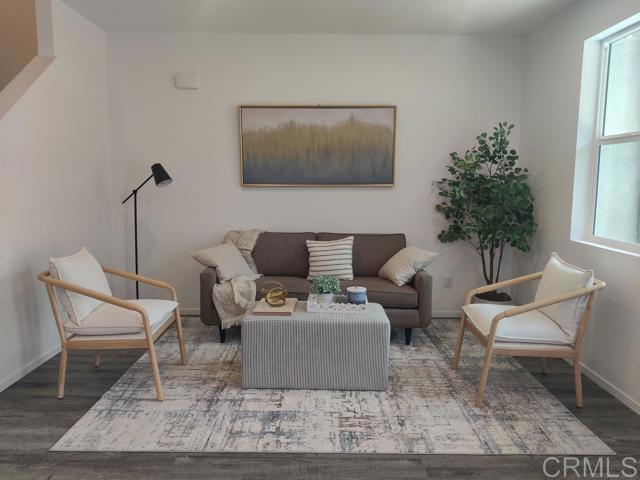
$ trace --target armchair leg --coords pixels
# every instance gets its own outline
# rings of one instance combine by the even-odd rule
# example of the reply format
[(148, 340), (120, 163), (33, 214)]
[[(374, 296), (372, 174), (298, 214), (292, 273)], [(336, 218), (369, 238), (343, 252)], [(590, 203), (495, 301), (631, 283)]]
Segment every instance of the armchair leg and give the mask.
[(459, 331), (456, 343), (454, 355), (452, 363), (452, 369), (457, 370), (458, 368), (460, 355), (464, 337), (466, 326), (466, 317), (464, 313), (461, 315), (460, 326)]
[(222, 328), (223, 327), (219, 325), (219, 333), (220, 343), (225, 343), (226, 337), (226, 330)]
[(57, 398), (60, 399), (64, 398), (65, 384), (66, 372), (68, 356), (68, 353), (64, 345), (61, 350), (60, 357), (59, 374), (58, 379), (57, 394)]
[(100, 351), (96, 351), (94, 354), (94, 368), (99, 368), (101, 364), (101, 353)]
[(181, 359), (181, 363), (185, 366), (188, 362), (188, 359), (185, 347), (184, 341), (184, 337), (179, 309), (177, 307), (174, 313), (174, 320), (176, 327), (178, 340)]
[(153, 378), (156, 394), (157, 400), (162, 401), (164, 400), (164, 396), (162, 388), (156, 352), (155, 349), (153, 339), (150, 328), (145, 328), (145, 332), (147, 339), (148, 350)]
[(405, 328), (405, 345), (410, 345), (411, 343), (412, 332), (412, 328)]
[(162, 388), (158, 365), (157, 358), (155, 350), (153, 343), (150, 345), (149, 352), (150, 360), (157, 400), (162, 401), (164, 400), (164, 396)]
[(479, 386), (476, 399), (476, 407), (481, 407), (483, 402), (486, 385), (488, 378), (489, 371), (492, 354), (492, 344), (489, 344), (485, 350), (485, 354), (481, 373)]
[(581, 375), (581, 368), (580, 364), (579, 357), (574, 357), (573, 361), (574, 373), (575, 386), (576, 396), (576, 406), (579, 408), (583, 408), (583, 397)]

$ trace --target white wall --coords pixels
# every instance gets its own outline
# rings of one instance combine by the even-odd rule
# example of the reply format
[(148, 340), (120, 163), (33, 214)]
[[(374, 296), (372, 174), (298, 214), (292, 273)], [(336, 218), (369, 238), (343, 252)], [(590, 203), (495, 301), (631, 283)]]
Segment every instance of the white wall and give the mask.
[(597, 276), (607, 282), (608, 287), (597, 299), (594, 315), (590, 323), (584, 349), (583, 363), (592, 376), (629, 405), (640, 411), (640, 383), (637, 378), (640, 367), (640, 350), (637, 345), (640, 334), (640, 258), (570, 241), (572, 196), (580, 95), (583, 44), (585, 40), (640, 11), (638, 0), (581, 0), (538, 28), (526, 38), (523, 137), (523, 157), (532, 174), (533, 191), (536, 197), (538, 229), (533, 255), (517, 255), (514, 269), (521, 273), (530, 272), (542, 268), (551, 251), (556, 250), (569, 261), (595, 270)]
[[(439, 313), (457, 311), (466, 289), (480, 281), (475, 253), (463, 244), (441, 245), (436, 238), (442, 221), (434, 211), (433, 181), (444, 175), (449, 152), (471, 147), (476, 134), (504, 120), (520, 125), (522, 92), (522, 40), (514, 37), (413, 36), (175, 35), (166, 34), (108, 33), (109, 59), (108, 63), (113, 185), (113, 252), (120, 267), (126, 260), (117, 257), (124, 245), (128, 250), (126, 266), (132, 268), (132, 205), (118, 206), (117, 199), (122, 198), (148, 174), (151, 163), (161, 162), (175, 179), (167, 189), (156, 189), (149, 183), (140, 194), (140, 221), (141, 272), (175, 283), (183, 307), (189, 311), (199, 308), (199, 265), (188, 256), (190, 251), (216, 244), (230, 228), (262, 227), (274, 231), (406, 232), (410, 243), (443, 253), (431, 269), (435, 276), (434, 310)], [(240, 185), (237, 106), (241, 104), (397, 104), (397, 183), (394, 189), (304, 188), (241, 189)], [(196, 91), (176, 90), (172, 85), (174, 73), (200, 73), (204, 79), (203, 89)], [(442, 289), (442, 274), (454, 275), (454, 289)], [(519, 128), (512, 139), (518, 145)]]
[(44, 286), (34, 278), (38, 272), (46, 269), (49, 256), (68, 255), (86, 244), (100, 259), (109, 260), (109, 205), (108, 130), (106, 88), (106, 40), (104, 32), (58, 0), (54, 0), (52, 6), (53, 24), (57, 58), (26, 92), (7, 114), (0, 118), (0, 168), (4, 175), (0, 194), (0, 303), (2, 310), (0, 345), (0, 389), (9, 385), (57, 350), (59, 341)]

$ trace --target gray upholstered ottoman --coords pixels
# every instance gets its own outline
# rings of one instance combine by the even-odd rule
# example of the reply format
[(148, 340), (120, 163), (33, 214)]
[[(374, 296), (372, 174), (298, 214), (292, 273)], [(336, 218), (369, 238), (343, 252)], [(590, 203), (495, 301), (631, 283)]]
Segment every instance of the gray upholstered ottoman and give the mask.
[(306, 312), (306, 302), (298, 302), (292, 316), (263, 316), (247, 315), (242, 322), (242, 388), (336, 389), (343, 390), (386, 390), (388, 386), (390, 328), (389, 320), (380, 304), (371, 304), (365, 313), (316, 313)]

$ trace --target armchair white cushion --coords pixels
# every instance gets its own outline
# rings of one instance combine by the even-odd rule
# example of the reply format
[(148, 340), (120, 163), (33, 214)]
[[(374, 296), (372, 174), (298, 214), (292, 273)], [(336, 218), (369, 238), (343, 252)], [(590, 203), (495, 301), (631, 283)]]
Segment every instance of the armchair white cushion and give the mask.
[[(594, 272), (570, 264), (562, 260), (557, 253), (553, 252), (550, 259), (546, 265), (535, 296), (535, 302), (540, 301), (575, 290), (593, 286), (594, 280)], [(575, 341), (579, 323), (589, 296), (585, 296), (541, 308), (540, 311), (553, 320), (568, 336), (571, 343)]]
[[(90, 289), (106, 295), (112, 295), (106, 276), (96, 258), (84, 246), (79, 252), (71, 256), (56, 258), (50, 258), (50, 273), (52, 277)], [(69, 322), (79, 326), (89, 314), (102, 305), (102, 301), (70, 291), (57, 288), (56, 292), (62, 306), (68, 317)]]
[[(108, 335), (138, 333), (143, 331), (143, 323), (140, 313), (107, 303), (103, 303), (93, 311), (78, 325), (70, 321), (65, 323), (65, 331), (77, 335)], [(143, 299), (127, 300), (145, 309), (147, 313), (153, 332), (167, 320), (178, 306), (178, 302), (167, 300)]]
[[(535, 310), (511, 317), (506, 317), (499, 322), (496, 332), (495, 342), (526, 343), (541, 344), (564, 345), (571, 343), (571, 339), (556, 323), (543, 313)], [(493, 318), (500, 313), (513, 307), (509, 305), (479, 304), (470, 304), (463, 307), (467, 318), (485, 337), (489, 335)]]

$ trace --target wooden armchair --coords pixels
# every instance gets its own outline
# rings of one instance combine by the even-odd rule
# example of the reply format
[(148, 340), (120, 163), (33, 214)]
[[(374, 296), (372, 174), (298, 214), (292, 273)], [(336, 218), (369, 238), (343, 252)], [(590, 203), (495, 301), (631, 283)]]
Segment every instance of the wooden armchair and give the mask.
[[(580, 359), (581, 346), (588, 319), (598, 290), (605, 288), (605, 282), (592, 278), (588, 286), (568, 291), (521, 306), (508, 306), (481, 304), (471, 304), (471, 300), (474, 295), (543, 278), (544, 271), (473, 289), (466, 294), (452, 365), (457, 370), (465, 332), (467, 328), (475, 335), (485, 348), (484, 357), (476, 400), (477, 408), (482, 405), (492, 356), (500, 355), (551, 358), (571, 358), (573, 363), (576, 398), (576, 404), (579, 408), (583, 407)], [(567, 333), (551, 318), (540, 310), (576, 299), (587, 300), (576, 312), (579, 319), (574, 332)]]
[[(125, 300), (52, 277), (48, 271), (39, 273), (36, 278), (45, 283), (60, 338), (61, 346), (60, 364), (57, 393), (59, 399), (64, 398), (64, 392), (68, 351), (73, 350), (95, 350), (95, 367), (100, 366), (100, 352), (104, 350), (127, 349), (148, 349), (157, 400), (164, 399), (154, 342), (166, 331), (171, 324), (175, 324), (177, 332), (181, 361), (184, 366), (188, 361), (184, 344), (184, 339), (176, 292), (172, 286), (164, 282), (125, 271), (102, 266), (103, 272), (124, 278), (140, 282), (170, 291), (173, 302), (161, 300)], [(114, 317), (131, 312), (141, 315), (142, 331), (138, 333), (104, 334), (86, 335), (70, 334), (63, 321), (58, 305), (55, 288), (65, 290), (95, 299), (109, 306), (102, 314)], [(163, 302), (158, 309), (156, 304), (149, 302)]]

